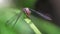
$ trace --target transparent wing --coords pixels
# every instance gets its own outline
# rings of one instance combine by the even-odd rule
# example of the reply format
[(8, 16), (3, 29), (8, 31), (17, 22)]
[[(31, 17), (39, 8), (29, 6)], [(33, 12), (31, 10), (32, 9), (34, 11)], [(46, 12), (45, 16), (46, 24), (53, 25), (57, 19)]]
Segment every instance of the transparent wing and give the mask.
[(11, 24), (15, 25), (17, 22), (21, 14), (20, 12), (19, 14), (17, 14), (9, 19), (9, 20), (6, 21), (6, 25), (10, 25)]

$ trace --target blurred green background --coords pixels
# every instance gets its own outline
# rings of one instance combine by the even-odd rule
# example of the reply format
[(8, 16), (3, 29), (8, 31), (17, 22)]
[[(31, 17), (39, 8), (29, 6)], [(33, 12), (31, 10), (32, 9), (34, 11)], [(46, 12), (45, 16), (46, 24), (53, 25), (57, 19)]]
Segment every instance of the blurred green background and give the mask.
[[(0, 34), (60, 34), (60, 28), (50, 22), (43, 19), (42, 18), (37, 18), (37, 17), (35, 17), (31, 14), (31, 16), (30, 16), (31, 18), (29, 19), (26, 15), (21, 9), (25, 7), (28, 7), (28, 8), (34, 8), (34, 4), (35, 4), (36, 0), (0, 0)], [(20, 16), (17, 22), (16, 22), (16, 24), (14, 25), (15, 22), (16, 21), (16, 19), (18, 16), (17, 14), (21, 13)], [(7, 20), (9, 20), (9, 24), (7, 24)], [(16, 17), (15, 15), (17, 15)], [(14, 16), (14, 17), (13, 16)], [(13, 17), (13, 18), (12, 18)]]

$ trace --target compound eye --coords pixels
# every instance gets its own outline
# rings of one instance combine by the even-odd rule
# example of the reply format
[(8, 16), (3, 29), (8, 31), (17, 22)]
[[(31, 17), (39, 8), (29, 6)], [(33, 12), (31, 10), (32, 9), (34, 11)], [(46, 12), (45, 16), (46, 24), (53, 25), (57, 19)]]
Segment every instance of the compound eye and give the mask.
[(31, 12), (29, 9), (30, 8), (25, 8), (23, 9), (27, 16), (30, 16)]

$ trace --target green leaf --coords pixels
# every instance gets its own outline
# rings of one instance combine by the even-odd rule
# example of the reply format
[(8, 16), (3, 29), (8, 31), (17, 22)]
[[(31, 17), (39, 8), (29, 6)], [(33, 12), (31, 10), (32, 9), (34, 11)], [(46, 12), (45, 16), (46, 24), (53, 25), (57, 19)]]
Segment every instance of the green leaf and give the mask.
[(38, 18), (31, 15), (30, 18), (31, 20), (40, 31), (44, 34), (60, 34), (60, 28), (55, 25), (52, 23), (41, 18)]
[[(8, 25), (8, 24), (6, 25), (6, 22), (9, 19), (20, 12), (21, 11), (17, 9), (13, 9), (13, 8), (4, 8), (0, 10), (0, 15), (2, 16), (0, 17), (0, 34), (35, 34), (35, 32), (30, 28), (30, 26), (26, 23), (24, 19), (25, 19), (25, 14), (23, 13), (20, 16), (19, 20), (16, 22), (15, 26), (14, 23), (12, 21), (11, 24)], [(19, 11), (17, 12), (17, 11)], [(17, 18), (17, 17), (16, 18)], [(13, 19), (13, 18), (12, 18)], [(15, 21), (14, 22), (15, 22)], [(13, 24), (12, 23), (13, 23)]]
[(34, 8), (34, 7), (36, 0), (14, 0), (15, 2), (15, 6), (16, 4), (17, 8), (24, 7)]

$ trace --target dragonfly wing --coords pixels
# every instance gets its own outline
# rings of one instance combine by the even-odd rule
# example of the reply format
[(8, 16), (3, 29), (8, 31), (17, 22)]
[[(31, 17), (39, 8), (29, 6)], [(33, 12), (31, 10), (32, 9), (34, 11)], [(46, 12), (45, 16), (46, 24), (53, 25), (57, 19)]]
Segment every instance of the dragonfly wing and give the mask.
[(14, 23), (14, 27), (20, 17), (21, 15), (21, 13), (19, 14), (18, 15), (15, 22)]
[(12, 24), (14, 22), (15, 25), (18, 20), (20, 16), (20, 12), (19, 14), (17, 14), (9, 19), (9, 20), (6, 21), (6, 25)]

